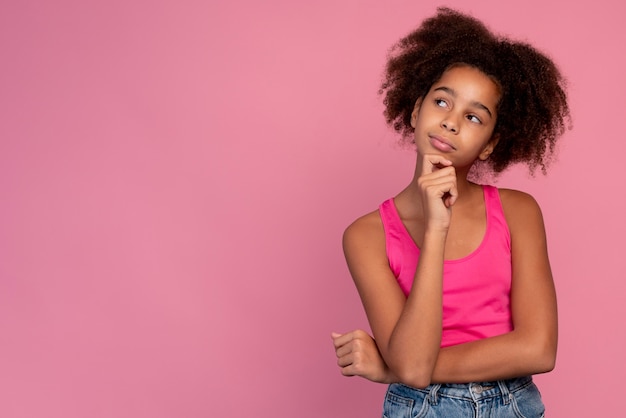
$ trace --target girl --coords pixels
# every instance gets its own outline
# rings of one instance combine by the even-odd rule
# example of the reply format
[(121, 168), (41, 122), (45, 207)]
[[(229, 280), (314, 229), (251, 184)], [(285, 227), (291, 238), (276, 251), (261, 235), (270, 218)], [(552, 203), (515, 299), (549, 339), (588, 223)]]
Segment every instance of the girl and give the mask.
[(563, 79), (552, 61), (531, 46), (494, 35), (480, 21), (452, 10), (444, 8), (395, 45), (391, 52), (382, 89), (387, 123), (416, 145), (417, 159), (413, 181), (396, 196), (382, 203), (378, 210), (361, 217), (346, 229), (343, 242), (347, 263), (359, 293), (375, 339), (360, 330), (332, 336), (341, 372), (388, 384), (383, 417), (543, 417), (544, 409), (539, 393), (530, 376), (554, 369), (557, 345), (557, 308), (541, 212), (535, 200), (526, 193), (476, 184), (469, 179), (499, 173), (513, 163), (526, 163), (532, 172), (539, 166), (544, 173), (569, 115)]

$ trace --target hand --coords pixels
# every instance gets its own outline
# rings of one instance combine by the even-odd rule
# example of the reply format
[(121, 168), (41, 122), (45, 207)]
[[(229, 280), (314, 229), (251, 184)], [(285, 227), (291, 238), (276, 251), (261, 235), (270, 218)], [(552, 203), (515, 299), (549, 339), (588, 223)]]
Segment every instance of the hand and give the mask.
[(379, 351), (375, 341), (369, 334), (362, 330), (356, 330), (345, 334), (333, 333), (331, 335), (338, 359), (337, 363), (341, 369), (341, 373), (345, 376), (360, 376), (371, 381), (381, 383), (391, 383), (392, 378), (391, 373), (384, 361)]
[(421, 175), (418, 180), (418, 184), (422, 195), (422, 201), (426, 226), (445, 230), (449, 227), (451, 214), (451, 207), (456, 201), (458, 197), (457, 181), (455, 169), (452, 165), (452, 162), (442, 156), (434, 154), (426, 154), (423, 158)]

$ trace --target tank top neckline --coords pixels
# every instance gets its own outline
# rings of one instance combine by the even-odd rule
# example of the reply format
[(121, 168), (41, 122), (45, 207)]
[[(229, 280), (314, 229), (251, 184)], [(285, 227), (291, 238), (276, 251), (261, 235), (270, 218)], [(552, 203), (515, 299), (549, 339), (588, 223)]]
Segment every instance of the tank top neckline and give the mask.
[[(493, 186), (482, 185), (483, 193), (483, 197), (485, 208), (486, 227), (480, 244), (468, 254), (460, 258), (452, 259), (445, 259), (444, 264), (451, 264), (463, 262), (472, 258), (481, 251), (488, 241), (492, 223), (490, 219), (491, 211), (489, 197), (487, 189)], [(390, 198), (390, 208), (394, 217), (395, 217), (401, 226), (400, 229), (407, 239), (420, 254), (421, 250), (412, 237), (401, 218), (395, 204), (395, 198)]]

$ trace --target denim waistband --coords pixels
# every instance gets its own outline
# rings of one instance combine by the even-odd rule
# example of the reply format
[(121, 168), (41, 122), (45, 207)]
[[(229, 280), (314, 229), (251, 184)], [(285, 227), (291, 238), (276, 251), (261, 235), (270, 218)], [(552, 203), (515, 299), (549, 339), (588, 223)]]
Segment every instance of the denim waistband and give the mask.
[(486, 382), (479, 382), (459, 384), (432, 384), (423, 389), (412, 388), (401, 384), (393, 384), (403, 386), (405, 391), (412, 390), (424, 393), (431, 404), (436, 405), (440, 397), (444, 397), (461, 399), (477, 401), (489, 398), (502, 397), (504, 404), (508, 404), (511, 398), (510, 394), (525, 388), (533, 383), (532, 376), (521, 377), (505, 380)]
[(430, 403), (437, 404), (437, 398), (441, 396), (458, 398), (463, 399), (471, 399), (475, 401), (488, 398), (501, 397), (506, 405), (510, 398), (509, 394), (522, 389), (533, 383), (531, 376), (527, 376), (513, 379), (487, 382), (478, 382), (462, 384), (433, 384), (424, 389), (429, 392)]

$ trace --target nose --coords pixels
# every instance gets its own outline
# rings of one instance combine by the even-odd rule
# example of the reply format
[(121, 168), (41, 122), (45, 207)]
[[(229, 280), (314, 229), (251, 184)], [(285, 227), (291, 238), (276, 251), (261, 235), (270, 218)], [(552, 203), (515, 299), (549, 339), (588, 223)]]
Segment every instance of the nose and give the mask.
[(447, 117), (442, 120), (441, 125), (443, 128), (451, 132), (456, 133), (458, 132), (458, 124), (456, 123), (451, 115), (448, 115)]

